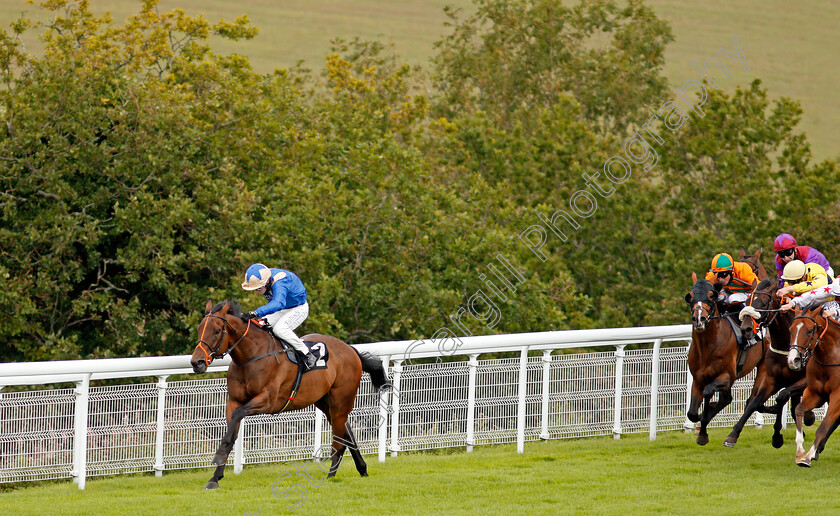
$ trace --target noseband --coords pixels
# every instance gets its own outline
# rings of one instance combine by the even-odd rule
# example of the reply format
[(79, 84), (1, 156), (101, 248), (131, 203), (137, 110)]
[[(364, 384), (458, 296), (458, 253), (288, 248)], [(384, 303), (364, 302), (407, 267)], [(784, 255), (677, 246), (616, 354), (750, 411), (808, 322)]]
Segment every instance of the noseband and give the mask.
[(217, 340), (215, 348), (210, 346), (208, 342), (204, 340), (204, 334), (207, 328), (207, 322), (198, 341), (197, 348), (201, 349), (205, 355), (206, 363), (208, 366), (212, 363), (213, 359), (222, 358), (233, 350), (246, 336), (250, 328), (251, 320), (249, 319), (247, 328), (241, 337), (224, 353), (220, 353), (221, 346), (227, 336), (228, 330), (235, 336), (236, 332), (225, 317), (207, 313), (204, 319), (211, 317), (221, 319), (224, 323), (224, 328), (222, 334)]
[[(791, 344), (789, 348), (798, 350), (802, 356), (802, 367), (806, 366), (808, 361), (812, 356), (814, 351), (828, 328), (828, 322), (822, 332), (817, 337), (816, 330), (820, 327), (815, 318), (806, 315), (795, 316), (793, 321), (800, 319), (808, 319), (814, 323), (814, 331), (808, 341), (808, 346), (803, 346), (796, 344)], [(830, 364), (821, 364), (825, 366)], [(790, 326), (794, 326), (792, 322)]]

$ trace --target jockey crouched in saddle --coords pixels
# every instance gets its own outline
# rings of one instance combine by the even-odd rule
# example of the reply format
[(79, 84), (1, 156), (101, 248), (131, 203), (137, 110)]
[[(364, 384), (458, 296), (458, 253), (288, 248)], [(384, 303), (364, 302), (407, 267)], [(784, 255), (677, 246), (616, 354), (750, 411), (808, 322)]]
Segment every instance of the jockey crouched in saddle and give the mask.
[(741, 309), (748, 298), (748, 293), (753, 290), (758, 281), (757, 277), (748, 263), (742, 262), (735, 262), (728, 253), (719, 253), (712, 259), (710, 271), (706, 275), (705, 279), (714, 284), (723, 284), (717, 302), (725, 306), (727, 313)]
[[(829, 284), (827, 274), (820, 265), (813, 263), (806, 264), (797, 260), (789, 263), (784, 268), (783, 279), (788, 280), (785, 287), (776, 292), (779, 297), (788, 296), (795, 292), (796, 296), (780, 307), (782, 311), (787, 311), (796, 307), (803, 308), (815, 303), (822, 303), (823, 315), (840, 320), (840, 305), (837, 301), (840, 296), (840, 277)], [(803, 269), (807, 270), (804, 276), (796, 277)]]
[(246, 317), (254, 319), (264, 319), (275, 335), (290, 345), (296, 350), (307, 369), (311, 369), (315, 364), (317, 358), (311, 354), (306, 346), (293, 330), (297, 327), (308, 317), (309, 307), (307, 300), (307, 292), (300, 278), (290, 271), (277, 268), (269, 268), (262, 264), (256, 263), (247, 268), (245, 275), (245, 280), (241, 285), (244, 290), (254, 291), (265, 296), (268, 303), (246, 314)]
[(833, 280), (834, 276), (834, 272), (827, 258), (820, 252), (813, 247), (805, 246), (797, 246), (795, 239), (790, 234), (782, 233), (774, 240), (774, 250), (776, 253), (775, 262), (780, 288), (784, 287), (784, 280), (782, 277), (785, 266), (793, 261), (798, 260), (806, 264), (814, 264), (818, 265), (824, 269), (828, 276), (829, 280)]
[[(706, 274), (705, 279), (714, 284), (723, 284), (717, 302), (722, 305), (721, 313), (738, 312), (743, 309), (748, 298), (748, 293), (754, 289), (758, 282), (758, 278), (748, 263), (742, 262), (735, 262), (728, 253), (719, 253), (712, 259), (710, 271)], [(750, 338), (750, 345), (754, 342)]]

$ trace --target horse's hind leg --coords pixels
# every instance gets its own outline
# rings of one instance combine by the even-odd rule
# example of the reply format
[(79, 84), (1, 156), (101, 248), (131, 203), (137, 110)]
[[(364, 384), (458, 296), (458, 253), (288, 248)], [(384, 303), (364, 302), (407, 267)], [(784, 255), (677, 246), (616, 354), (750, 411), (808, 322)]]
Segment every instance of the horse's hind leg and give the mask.
[(359, 450), (356, 438), (348, 421), (346, 425), (345, 439), (351, 443), (348, 447), (358, 472), (363, 478), (368, 476), (366, 463), (363, 458)]

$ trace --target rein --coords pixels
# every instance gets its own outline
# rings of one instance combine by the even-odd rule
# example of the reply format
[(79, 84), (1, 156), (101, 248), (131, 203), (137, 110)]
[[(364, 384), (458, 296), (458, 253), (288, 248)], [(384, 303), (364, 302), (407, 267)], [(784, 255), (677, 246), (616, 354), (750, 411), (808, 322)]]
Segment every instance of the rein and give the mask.
[(205, 355), (206, 363), (209, 366), (214, 359), (219, 359), (230, 353), (245, 337), (249, 332), (252, 320), (248, 319), (248, 325), (245, 331), (233, 345), (229, 347), (225, 353), (220, 353), (221, 346), (227, 336), (229, 328), (232, 335), (236, 335), (236, 331), (230, 324), (225, 317), (220, 316), (213, 314), (206, 314), (204, 318), (211, 317), (221, 319), (224, 323), (224, 329), (222, 334), (217, 341), (217, 345), (214, 349), (208, 342), (204, 340), (204, 334), (207, 328), (206, 322), (201, 336), (198, 341), (197, 348), (201, 349)]
[[(808, 360), (813, 356), (814, 360), (820, 365), (829, 367), (840, 366), (840, 363), (836, 363), (832, 364), (824, 363), (814, 356), (814, 352), (827, 331), (830, 321), (827, 317), (825, 326), (821, 333), (817, 336), (815, 331), (811, 336), (807, 346), (803, 346), (796, 344), (791, 344), (791, 348), (799, 349), (802, 356), (803, 367), (807, 364)], [(806, 319), (812, 321), (816, 330), (820, 326), (815, 318), (803, 314), (794, 318), (794, 322), (797, 319)], [(832, 321), (831, 321), (831, 323), (838, 324)]]

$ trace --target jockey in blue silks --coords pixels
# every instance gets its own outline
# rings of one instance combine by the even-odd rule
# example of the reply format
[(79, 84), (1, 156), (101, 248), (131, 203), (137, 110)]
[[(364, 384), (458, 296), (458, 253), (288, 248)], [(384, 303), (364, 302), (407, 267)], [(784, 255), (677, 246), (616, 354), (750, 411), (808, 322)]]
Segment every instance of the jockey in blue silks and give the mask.
[(299, 277), (290, 271), (277, 268), (269, 268), (265, 265), (257, 263), (247, 268), (245, 275), (245, 280), (241, 285), (244, 290), (253, 291), (264, 295), (268, 303), (246, 314), (247, 317), (255, 319), (265, 319), (276, 336), (289, 344), (300, 354), (307, 369), (311, 369), (315, 364), (317, 358), (311, 354), (306, 346), (293, 330), (297, 327), (307, 318), (309, 311), (309, 306), (307, 302), (307, 291)]

